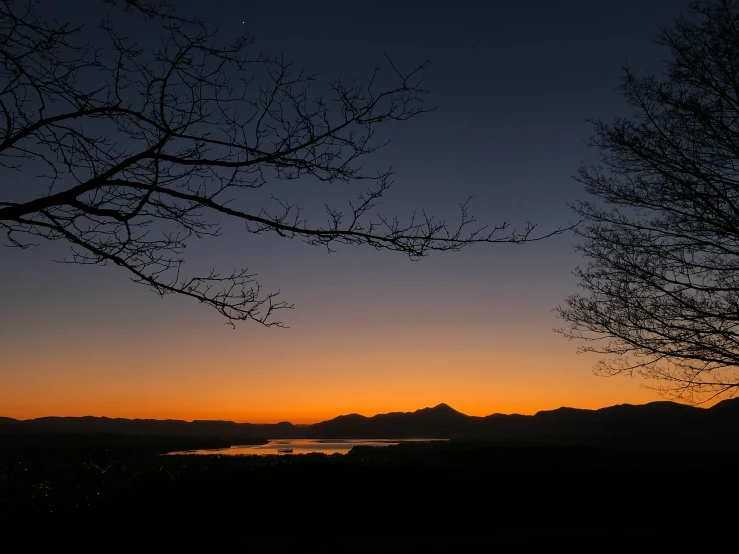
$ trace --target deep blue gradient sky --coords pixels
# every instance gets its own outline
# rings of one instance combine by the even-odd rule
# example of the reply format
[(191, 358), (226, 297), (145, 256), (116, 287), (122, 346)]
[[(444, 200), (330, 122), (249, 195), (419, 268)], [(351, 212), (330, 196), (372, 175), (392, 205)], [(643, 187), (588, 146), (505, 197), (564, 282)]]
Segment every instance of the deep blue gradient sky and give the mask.
[[(332, 254), (296, 241), (247, 235), (239, 224), (226, 224), (224, 237), (193, 244), (188, 255), (191, 267), (252, 268), (268, 290), (278, 289), (297, 309), (282, 316), (289, 329), (264, 329), (248, 323), (229, 329), (215, 312), (181, 297), (161, 299), (115, 269), (68, 266), (50, 261), (65, 254), (60, 244), (23, 251), (0, 248), (0, 416), (83, 415), (312, 421), (349, 411), (365, 413), (412, 409), (444, 401), (466, 413), (526, 412), (566, 405), (589, 407), (656, 399), (635, 380), (595, 378), (589, 369), (596, 360), (575, 355), (575, 345), (550, 331), (559, 324), (550, 311), (576, 289), (572, 269), (580, 262), (568, 234), (529, 245), (484, 245), (411, 262), (401, 254), (345, 247)], [(227, 37), (248, 27), (256, 39), (255, 48), (293, 58), (297, 64), (334, 78), (340, 71), (363, 77), (388, 53), (401, 68), (430, 59), (425, 78), (438, 111), (386, 129), (392, 144), (372, 158), (371, 164), (396, 168), (395, 185), (381, 206), (384, 213), (407, 215), (417, 207), (452, 218), (457, 203), (473, 195), (472, 211), (480, 222), (520, 227), (531, 219), (543, 233), (573, 220), (566, 203), (582, 197), (581, 185), (570, 178), (581, 163), (597, 159), (584, 143), (590, 134), (586, 119), (629, 114), (616, 90), (622, 64), (627, 61), (638, 70), (658, 71), (662, 51), (651, 42), (658, 24), (670, 24), (687, 3), (674, 0), (427, 2), (250, 2), (181, 0), (175, 4), (185, 12), (204, 17)], [(354, 196), (355, 191), (333, 187), (311, 188), (307, 182), (282, 189), (310, 206)], [(58, 16), (95, 22), (97, 1), (65, 3)]]

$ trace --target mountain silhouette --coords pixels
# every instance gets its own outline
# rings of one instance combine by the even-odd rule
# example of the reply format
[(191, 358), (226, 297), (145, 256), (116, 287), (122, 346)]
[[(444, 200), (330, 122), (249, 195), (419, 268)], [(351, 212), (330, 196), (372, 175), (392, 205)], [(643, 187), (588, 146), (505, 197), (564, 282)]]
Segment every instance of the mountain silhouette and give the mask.
[[(255, 432), (257, 426), (229, 421), (205, 420), (197, 420), (190, 422), (178, 420), (132, 419), (85, 416), (83, 417), (45, 417), (22, 421), (9, 418), (0, 418), (0, 433), (11, 433), (18, 432), (31, 433), (98, 434), (134, 436), (199, 437), (225, 438), (237, 440), (241, 439), (248, 443), (253, 442), (255, 438), (263, 436)], [(293, 428), (292, 424), (281, 423), (270, 426), (288, 433)]]
[(248, 440), (255, 437), (275, 439), (320, 438), (326, 439), (421, 438), (516, 441), (521, 440), (619, 442), (649, 446), (721, 443), (739, 444), (739, 398), (722, 401), (707, 409), (666, 401), (637, 405), (622, 404), (594, 410), (567, 408), (536, 412), (533, 416), (494, 414), (483, 417), (466, 415), (445, 404), (420, 409), (413, 412), (393, 412), (369, 417), (352, 413), (311, 425), (294, 425), (288, 421), (275, 424), (258, 424), (203, 420), (194, 421), (110, 418), (104, 417), (46, 417), (23, 421), (0, 417), (0, 433), (24, 432), (55, 433), (103, 433), (123, 435), (154, 435), (180, 437), (215, 437)]
[(453, 438), (479, 418), (463, 414), (455, 410), (446, 404), (440, 404), (434, 407), (420, 409), (413, 412), (394, 412), (367, 417), (356, 414), (339, 417), (313, 425), (303, 432), (312, 432), (316, 437), (327, 438)]

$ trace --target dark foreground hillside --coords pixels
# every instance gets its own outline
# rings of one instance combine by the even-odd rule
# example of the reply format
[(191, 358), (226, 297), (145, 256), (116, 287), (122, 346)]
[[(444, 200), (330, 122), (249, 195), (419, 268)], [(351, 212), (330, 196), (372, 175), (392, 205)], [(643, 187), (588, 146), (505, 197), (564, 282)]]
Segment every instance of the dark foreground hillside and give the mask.
[(386, 448), (356, 447), (348, 456), (315, 454), (296, 456), (159, 456), (150, 450), (69, 448), (63, 450), (26, 448), (0, 452), (0, 523), (7, 538), (18, 533), (29, 551), (172, 552), (186, 546), (210, 550), (231, 547), (246, 551), (307, 548), (307, 540), (321, 551), (456, 551), (479, 539), (514, 545), (574, 543), (606, 548), (637, 544), (706, 546), (736, 531), (739, 451), (649, 451), (598, 445), (573, 445), (453, 442), (446, 444), (407, 444)]

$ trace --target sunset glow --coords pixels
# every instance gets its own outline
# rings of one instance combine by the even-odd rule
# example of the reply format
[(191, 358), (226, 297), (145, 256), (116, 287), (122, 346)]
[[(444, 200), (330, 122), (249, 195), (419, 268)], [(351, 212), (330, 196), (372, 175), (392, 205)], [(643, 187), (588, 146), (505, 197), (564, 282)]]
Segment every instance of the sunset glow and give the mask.
[[(561, 325), (551, 311), (578, 288), (572, 270), (582, 263), (569, 233), (525, 245), (483, 244), (457, 252), (438, 252), (413, 263), (404, 253), (377, 252), (370, 246), (337, 247), (333, 253), (273, 234), (249, 235), (242, 222), (224, 221), (223, 236), (189, 242), (185, 270), (198, 273), (249, 267), (265, 290), (296, 306), (279, 314), (289, 328), (277, 329), (246, 322), (231, 330), (211, 308), (177, 295), (161, 299), (113, 264), (100, 268), (55, 263), (70, 255), (65, 243), (44, 241), (29, 250), (0, 248), (0, 416), (24, 419), (46, 416), (94, 416), (311, 423), (354, 412), (365, 414), (416, 410), (444, 402), (465, 414), (530, 413), (564, 406), (589, 408), (662, 399), (639, 379), (595, 377), (591, 371), (598, 357), (576, 355), (577, 346), (551, 331)], [(672, 21), (680, 7), (673, 2), (586, 4), (567, 11), (545, 2), (532, 12), (521, 2), (502, 6), (480, 3), (458, 11), (394, 6), (392, 22), (379, 10), (362, 13), (361, 29), (321, 17), (307, 4), (296, 5), (289, 18), (276, 18), (267, 4), (250, 8), (248, 25), (257, 38), (257, 50), (286, 53), (311, 71), (326, 69), (327, 80), (347, 69), (364, 76), (390, 51), (405, 68), (429, 58), (426, 81), (439, 110), (402, 123), (391, 122), (377, 137), (392, 143), (367, 158), (367, 168), (394, 168), (394, 184), (376, 211), (405, 218), (423, 209), (443, 220), (457, 221), (460, 202), (471, 196), (470, 210), (479, 224), (522, 229), (531, 220), (542, 234), (573, 222), (567, 203), (584, 196), (582, 186), (571, 178), (579, 163), (596, 159), (583, 143), (591, 131), (587, 118), (619, 114), (624, 106), (614, 91), (623, 59), (638, 59), (645, 69), (657, 67), (660, 52), (649, 42), (655, 21)], [(306, 178), (294, 182), (274, 180), (263, 191), (247, 192), (245, 206), (265, 191), (298, 203), (309, 221), (324, 221), (324, 201), (344, 210), (366, 183), (322, 183)], [(242, 17), (234, 22), (231, 3), (217, 0), (207, 3), (181, 2), (186, 13), (201, 14), (229, 36), (243, 32)], [(72, 17), (93, 29), (101, 18), (56, 2), (48, 17)], [(37, 183), (12, 183), (10, 198), (21, 197)], [(343, 7), (325, 13), (349, 14)]]
[[(369, 415), (394, 411), (410, 411), (444, 402), (466, 414), (516, 413), (527, 414), (564, 405), (583, 408), (595, 408), (618, 403), (642, 403), (660, 398), (637, 379), (596, 377), (590, 373), (594, 358), (574, 355), (572, 346), (544, 325), (525, 324), (506, 326), (493, 323), (437, 329), (425, 321), (413, 321), (410, 309), (400, 307), (404, 317), (382, 327), (320, 316), (323, 321), (311, 325), (308, 312), (300, 319), (304, 321), (289, 329), (232, 330), (207, 317), (208, 326), (195, 319), (158, 331), (144, 323), (109, 325), (82, 333), (70, 328), (55, 331), (33, 321), (45, 341), (22, 348), (23, 336), (36, 336), (27, 329), (2, 334), (3, 361), (15, 370), (4, 379), (0, 394), (3, 415), (22, 419), (53, 415), (172, 419), (224, 419), (242, 422), (276, 422), (311, 423), (354, 412)], [(175, 304), (169, 298), (164, 306)], [(127, 337), (121, 349), (121, 336)]]

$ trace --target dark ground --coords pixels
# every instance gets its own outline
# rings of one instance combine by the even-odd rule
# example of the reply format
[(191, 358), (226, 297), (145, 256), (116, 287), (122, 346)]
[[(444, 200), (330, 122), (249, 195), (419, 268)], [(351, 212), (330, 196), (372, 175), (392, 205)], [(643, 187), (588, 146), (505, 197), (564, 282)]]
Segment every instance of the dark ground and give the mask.
[(33, 446), (0, 450), (0, 526), (7, 541), (15, 535), (25, 552), (163, 552), (187, 550), (289, 551), (293, 550), (357, 552), (434, 551), (548, 549), (581, 546), (607, 552), (637, 547), (659, 548), (688, 547), (704, 549), (714, 544), (735, 544), (738, 520), (739, 451), (652, 451), (604, 446), (470, 442), (402, 445), (382, 448), (356, 447), (349, 455), (251, 456), (159, 456), (151, 444), (97, 448), (89, 442), (81, 446), (45, 448)]

